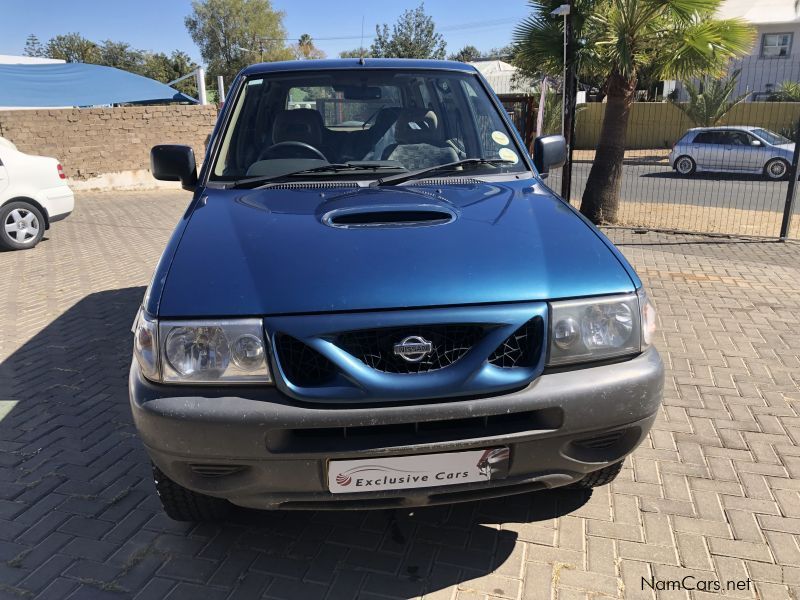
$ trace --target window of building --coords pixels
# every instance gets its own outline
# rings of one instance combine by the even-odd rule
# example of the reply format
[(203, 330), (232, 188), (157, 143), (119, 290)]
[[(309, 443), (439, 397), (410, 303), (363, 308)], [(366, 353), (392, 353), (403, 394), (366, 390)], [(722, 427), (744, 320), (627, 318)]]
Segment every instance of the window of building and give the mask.
[(766, 33), (762, 35), (761, 53), (761, 57), (766, 58), (775, 58), (788, 57), (790, 53), (793, 35), (792, 33)]

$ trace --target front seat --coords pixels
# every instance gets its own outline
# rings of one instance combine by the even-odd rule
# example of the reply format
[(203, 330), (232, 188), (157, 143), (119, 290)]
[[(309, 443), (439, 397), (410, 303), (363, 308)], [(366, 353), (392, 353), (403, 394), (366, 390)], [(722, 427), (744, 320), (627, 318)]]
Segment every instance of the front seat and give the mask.
[(405, 109), (399, 114), (395, 127), (395, 144), (391, 145), (384, 151), (383, 158), (400, 162), (406, 169), (413, 170), (454, 162), (459, 159), (455, 150), (444, 142), (443, 136), (438, 127), (438, 118), (433, 111), (425, 109)]
[[(324, 124), (320, 113), (313, 109), (302, 108), (300, 109), (282, 110), (277, 113), (273, 122), (272, 133), (272, 145), (284, 142), (294, 141), (307, 144), (320, 151), (322, 150)], [(288, 152), (294, 154), (294, 151), (287, 148)], [(286, 152), (281, 152), (282, 158)]]

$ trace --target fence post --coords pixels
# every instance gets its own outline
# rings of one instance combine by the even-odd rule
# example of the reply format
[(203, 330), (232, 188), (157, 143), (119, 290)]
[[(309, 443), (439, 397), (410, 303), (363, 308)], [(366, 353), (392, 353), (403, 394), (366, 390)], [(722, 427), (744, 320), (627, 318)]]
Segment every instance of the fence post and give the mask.
[(800, 161), (800, 119), (798, 119), (795, 132), (795, 147), (791, 166), (789, 170), (789, 181), (780, 233), (780, 240), (784, 241), (787, 239), (792, 218), (798, 175), (798, 164)]
[(572, 183), (573, 153), (576, 110), (577, 81), (574, 32), (572, 20), (575, 7), (573, 0), (567, 0), (572, 9), (565, 17), (565, 33), (567, 44), (566, 52), (565, 79), (562, 83), (564, 90), (562, 111), (564, 127), (563, 131), (567, 144), (567, 159), (562, 169), (561, 188), (561, 195), (568, 203), (570, 200)]

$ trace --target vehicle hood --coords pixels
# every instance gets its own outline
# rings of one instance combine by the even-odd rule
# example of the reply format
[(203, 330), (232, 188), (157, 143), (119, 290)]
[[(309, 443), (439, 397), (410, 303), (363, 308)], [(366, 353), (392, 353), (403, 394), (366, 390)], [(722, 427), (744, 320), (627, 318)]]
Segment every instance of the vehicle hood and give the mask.
[(795, 143), (786, 143), (788, 144), (784, 144), (776, 145), (775, 147), (790, 153), (793, 153), (795, 148)]
[[(195, 204), (168, 268), (153, 281), (160, 291), (156, 313), (163, 317), (234, 316), (345, 311), (543, 300), (633, 291), (634, 285), (625, 262), (594, 229), (540, 183), (530, 180), (507, 184), (478, 182), (437, 187), (428, 185), (363, 188), (228, 190), (205, 189)], [(335, 227), (325, 223), (331, 216), (377, 209), (397, 214), (417, 215), (433, 210), (453, 216), (450, 222), (432, 225)]]

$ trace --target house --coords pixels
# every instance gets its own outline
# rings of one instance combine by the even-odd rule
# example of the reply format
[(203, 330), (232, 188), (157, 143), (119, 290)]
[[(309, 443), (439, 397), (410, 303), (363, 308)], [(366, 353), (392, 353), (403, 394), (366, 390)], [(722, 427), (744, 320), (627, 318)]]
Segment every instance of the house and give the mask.
[(756, 39), (749, 55), (733, 62), (730, 71), (740, 70), (736, 95), (751, 93), (751, 100), (764, 99), (784, 81), (800, 82), (800, 12), (794, 0), (724, 0), (716, 16), (723, 19), (740, 18), (752, 24), (756, 29)]

